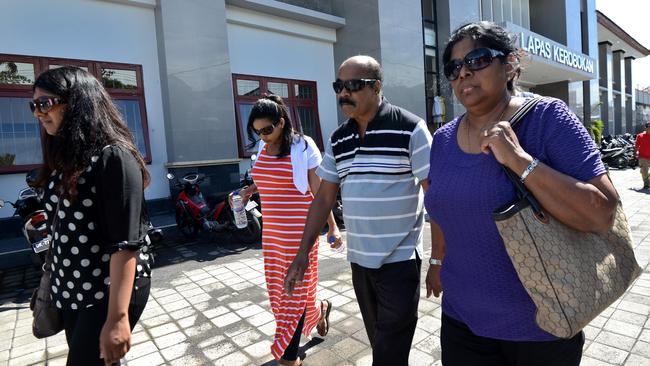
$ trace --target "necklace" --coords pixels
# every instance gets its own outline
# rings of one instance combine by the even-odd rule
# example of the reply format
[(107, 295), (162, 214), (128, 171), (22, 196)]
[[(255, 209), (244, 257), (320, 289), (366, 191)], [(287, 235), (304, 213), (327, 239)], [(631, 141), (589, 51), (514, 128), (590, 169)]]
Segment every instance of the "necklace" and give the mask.
[[(470, 138), (470, 125), (469, 114), (465, 114), (465, 122), (467, 134), (468, 151), (472, 151), (472, 144)], [(497, 121), (501, 121), (503, 117), (509, 106), (510, 101), (512, 96), (508, 96), (508, 98), (507, 102), (505, 106), (501, 112), (497, 120)], [(485, 132), (487, 132), (487, 130), (485, 129), (481, 129)]]

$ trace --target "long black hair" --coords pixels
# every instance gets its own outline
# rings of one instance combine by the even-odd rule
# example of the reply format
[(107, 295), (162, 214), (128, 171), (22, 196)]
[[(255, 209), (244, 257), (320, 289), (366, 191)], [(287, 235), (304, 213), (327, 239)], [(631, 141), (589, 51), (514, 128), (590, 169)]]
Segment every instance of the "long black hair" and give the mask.
[(97, 155), (105, 145), (118, 145), (129, 151), (140, 165), (145, 186), (149, 183), (150, 177), (142, 157), (135, 145), (133, 136), (111, 98), (101, 84), (92, 74), (78, 67), (66, 66), (45, 71), (39, 75), (34, 84), (33, 89), (40, 88), (65, 100), (63, 120), (55, 136), (45, 134), (43, 153), (43, 166), (38, 182), (43, 186), (49, 178), (52, 171), (56, 170), (62, 173), (61, 194), (73, 198), (77, 195), (76, 186), (79, 177), (90, 162), (93, 155)]
[[(443, 55), (443, 64), (447, 64), (450, 61), (453, 48), (456, 44), (464, 39), (469, 39), (473, 41), (477, 47), (485, 47), (500, 51), (507, 55), (514, 55), (519, 60), (523, 55), (523, 51), (516, 46), (516, 39), (507, 30), (493, 22), (485, 21), (480, 21), (463, 25), (458, 28), (452, 33), (444, 50)], [(521, 66), (517, 63), (512, 65), (515, 69), (514, 77), (507, 82), (507, 89), (512, 92), (515, 88), (515, 82), (521, 71)]]
[[(282, 137), (279, 156), (282, 157), (290, 154), (293, 141), (295, 136), (304, 136), (299, 130), (293, 128), (292, 122), (289, 116), (288, 109), (283, 100), (280, 96), (273, 94), (264, 94), (253, 106), (248, 119), (247, 126), (247, 132), (250, 143), (248, 147), (250, 149), (254, 148), (258, 140), (254, 137), (257, 136), (254, 130), (253, 124), (255, 120), (260, 119), (268, 118), (274, 125), (280, 122), (280, 119), (283, 118), (285, 123), (282, 130)], [(307, 148), (307, 144), (305, 140), (305, 149)]]

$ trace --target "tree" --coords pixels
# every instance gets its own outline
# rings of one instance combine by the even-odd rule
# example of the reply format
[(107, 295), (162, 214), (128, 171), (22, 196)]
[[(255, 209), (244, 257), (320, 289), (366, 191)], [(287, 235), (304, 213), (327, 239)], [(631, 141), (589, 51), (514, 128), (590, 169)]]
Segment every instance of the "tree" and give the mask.
[(13, 62), (0, 62), (0, 79), (0, 84), (32, 84), (34, 81), (25, 76), (19, 74), (17, 64)]

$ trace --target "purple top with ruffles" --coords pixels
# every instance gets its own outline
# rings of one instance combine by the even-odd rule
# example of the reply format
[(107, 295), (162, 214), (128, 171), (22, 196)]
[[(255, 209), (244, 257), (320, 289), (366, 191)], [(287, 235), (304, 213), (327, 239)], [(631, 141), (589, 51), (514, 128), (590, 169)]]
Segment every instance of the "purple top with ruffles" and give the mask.
[[(514, 188), (493, 155), (464, 153), (457, 143), (458, 126), (461, 118), (457, 118), (436, 131), (433, 140), (430, 163), (430, 185), (425, 197), (425, 205), (428, 213), (439, 225), (443, 231), (446, 244), (444, 262), (441, 271), (441, 280), (443, 287), (442, 310), (445, 315), (464, 323), (478, 336), (514, 341), (543, 341), (558, 339), (539, 328), (535, 322), (535, 306), (523, 287), (509, 258), (492, 217), (491, 212), (516, 198)], [(552, 98), (543, 98), (514, 129), (524, 150), (556, 170), (582, 181), (587, 181), (606, 172), (598, 150), (583, 125), (563, 101)]]

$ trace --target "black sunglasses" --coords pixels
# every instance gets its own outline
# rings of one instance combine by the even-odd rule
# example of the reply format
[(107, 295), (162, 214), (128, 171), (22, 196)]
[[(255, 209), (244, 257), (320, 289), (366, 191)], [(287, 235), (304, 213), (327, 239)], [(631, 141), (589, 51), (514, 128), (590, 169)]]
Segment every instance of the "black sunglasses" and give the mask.
[(29, 102), (29, 106), (33, 114), (37, 109), (41, 113), (45, 114), (49, 112), (55, 105), (61, 104), (65, 104), (66, 102), (64, 99), (56, 97), (40, 97)]
[(375, 85), (373, 84), (379, 80), (377, 79), (355, 79), (347, 80), (343, 81), (338, 78), (332, 85), (333, 89), (337, 94), (341, 92), (344, 88), (350, 92), (355, 92), (360, 90), (364, 87), (368, 85)]
[(253, 128), (253, 131), (258, 135), (268, 135), (272, 133), (273, 133), (274, 130), (277, 123), (278, 122), (275, 122), (270, 125), (264, 127), (259, 130), (257, 130)]
[(486, 68), (492, 63), (495, 58), (505, 58), (506, 55), (500, 51), (483, 47), (481, 48), (477, 48), (468, 53), (463, 60), (457, 59), (451, 60), (444, 65), (444, 74), (449, 81), (455, 80), (459, 77), (461, 70), (464, 64), (470, 71), (477, 71)]

